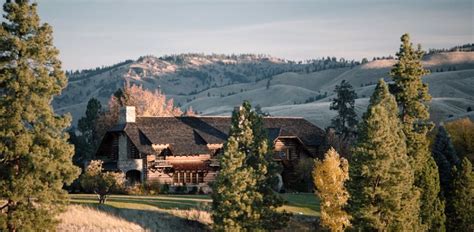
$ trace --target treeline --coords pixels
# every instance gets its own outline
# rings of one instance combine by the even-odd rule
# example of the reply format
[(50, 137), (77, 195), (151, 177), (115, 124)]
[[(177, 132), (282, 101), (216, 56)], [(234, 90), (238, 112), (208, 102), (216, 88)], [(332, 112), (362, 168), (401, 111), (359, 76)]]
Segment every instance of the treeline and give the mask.
[(457, 70), (456, 66), (449, 66), (447, 67), (441, 67), (434, 69), (430, 69), (430, 72), (436, 72), (455, 71)]
[(105, 66), (97, 67), (93, 69), (87, 69), (79, 70), (71, 71), (73, 70), (66, 71), (66, 76), (72, 81), (87, 79), (91, 77), (92, 76), (101, 74), (114, 69), (123, 65), (130, 64), (134, 62), (133, 60), (126, 60), (110, 66)]
[(294, 101), (294, 103), (295, 105), (300, 104), (305, 104), (317, 101), (327, 97), (327, 92), (323, 93), (325, 94), (319, 94), (308, 98), (302, 102), (296, 101)]
[(440, 49), (435, 49), (433, 48), (428, 50), (427, 55), (435, 54), (445, 52), (453, 52), (460, 51), (469, 52), (474, 51), (474, 43), (469, 43), (461, 45), (460, 45), (447, 49), (446, 48)]
[[(236, 80), (233, 82), (244, 82), (257, 81), (286, 72), (313, 72), (336, 68), (353, 67), (364, 62), (352, 60), (347, 60), (343, 58), (329, 57), (324, 57), (317, 59), (310, 59), (302, 61), (294, 61), (282, 59), (260, 54), (248, 54), (230, 55), (214, 54), (208, 55), (196, 53), (188, 53), (190, 54), (168, 55), (157, 58), (150, 55), (141, 57), (135, 61), (131, 60), (127, 60), (110, 66), (104, 66), (93, 69), (88, 69), (65, 72), (71, 79), (76, 80), (83, 79), (109, 71), (117, 67), (135, 62), (139, 63), (143, 62), (152, 65), (158, 63), (153, 60), (160, 60), (181, 66), (178, 70), (178, 75), (185, 77), (195, 77), (201, 80), (205, 84), (210, 84), (211, 78), (216, 71), (216, 66), (223, 66), (225, 70), (224, 76), (229, 76), (231, 80)], [(193, 59), (200, 59), (210, 61), (211, 65), (204, 65), (198, 69), (187, 67)], [(249, 76), (255, 77), (249, 80)]]

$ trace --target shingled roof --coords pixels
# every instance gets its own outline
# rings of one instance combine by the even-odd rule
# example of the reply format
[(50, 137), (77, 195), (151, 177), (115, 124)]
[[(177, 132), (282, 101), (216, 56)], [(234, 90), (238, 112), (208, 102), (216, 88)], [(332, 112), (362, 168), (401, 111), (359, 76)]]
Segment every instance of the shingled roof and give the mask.
[[(135, 123), (118, 124), (108, 132), (125, 132), (140, 152), (147, 154), (153, 154), (153, 150), (150, 144), (169, 144), (171, 152), (176, 155), (205, 154), (209, 152), (206, 144), (223, 144), (227, 138), (231, 123), (231, 117), (215, 116), (216, 117), (204, 116), (186, 116), (182, 117), (137, 117)], [(270, 140), (274, 140), (279, 137), (297, 137), (307, 146), (319, 146), (323, 141), (324, 135), (324, 131), (302, 118), (276, 117), (265, 117), (263, 125), (267, 130), (267, 133)]]

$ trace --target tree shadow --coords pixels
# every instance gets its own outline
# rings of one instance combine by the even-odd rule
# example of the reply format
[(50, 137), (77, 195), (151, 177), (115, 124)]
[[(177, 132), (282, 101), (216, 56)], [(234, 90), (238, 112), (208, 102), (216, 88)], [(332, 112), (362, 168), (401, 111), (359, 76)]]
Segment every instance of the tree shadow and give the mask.
[(109, 205), (100, 205), (95, 203), (93, 204), (85, 204), (91, 207), (119, 218), (139, 225), (147, 231), (208, 231), (210, 230), (208, 226), (198, 221), (183, 218), (170, 214), (170, 213), (152, 210), (133, 209), (127, 208), (120, 208)]
[[(130, 204), (137, 204), (146, 205), (162, 209), (179, 209), (183, 210), (192, 209), (197, 209), (202, 204), (209, 204), (204, 198), (203, 201), (195, 201), (195, 199), (189, 198), (181, 198), (183, 199), (173, 197), (171, 198), (133, 198), (126, 196), (123, 197), (114, 195), (107, 198), (107, 203)], [(85, 202), (89, 202), (96, 199), (90, 196), (75, 196), (73, 200), (77, 203)]]

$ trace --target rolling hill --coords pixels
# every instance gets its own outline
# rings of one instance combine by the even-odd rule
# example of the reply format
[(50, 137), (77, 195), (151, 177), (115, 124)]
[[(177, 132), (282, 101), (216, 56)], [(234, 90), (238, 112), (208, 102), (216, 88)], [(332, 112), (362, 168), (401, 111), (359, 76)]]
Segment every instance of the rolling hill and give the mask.
[[(249, 100), (255, 105), (260, 105), (264, 111), (276, 116), (302, 116), (321, 127), (327, 127), (335, 113), (329, 110), (329, 106), (335, 86), (344, 79), (353, 85), (359, 97), (356, 102), (357, 111), (360, 116), (367, 107), (369, 98), (378, 79), (383, 78), (390, 82), (388, 73), (396, 61), (392, 59), (379, 59), (364, 64), (330, 57), (302, 62), (297, 62), (261, 55), (219, 55), (184, 54), (162, 57), (144, 56), (135, 61), (130, 60), (112, 66), (77, 72), (69, 72), (69, 84), (62, 94), (53, 100), (53, 105), (57, 113), (71, 112), (75, 124), (84, 113), (87, 102), (93, 96), (106, 105), (109, 97), (127, 81), (142, 85), (148, 89), (159, 89), (174, 100), (176, 104), (185, 109), (191, 106), (202, 115), (229, 115), (234, 107), (238, 105), (244, 100)], [(430, 105), (433, 120), (437, 122), (465, 114), (468, 106), (474, 107), (474, 52), (442, 52), (426, 55), (423, 62), (425, 68), (432, 72), (423, 79), (428, 83), (433, 100)]]

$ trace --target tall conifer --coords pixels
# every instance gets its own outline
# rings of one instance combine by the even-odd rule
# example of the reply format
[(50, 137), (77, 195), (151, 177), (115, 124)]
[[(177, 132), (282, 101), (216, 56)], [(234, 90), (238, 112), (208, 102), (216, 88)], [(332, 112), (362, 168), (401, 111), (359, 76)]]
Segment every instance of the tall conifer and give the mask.
[(67, 143), (67, 134), (64, 129), (70, 125), (70, 117), (56, 116), (50, 103), (53, 97), (59, 94), (66, 85), (67, 81), (57, 56), (59, 51), (53, 46), (52, 29), (48, 24), (41, 24), (37, 11), (36, 3), (30, 4), (28, 0), (6, 1), (3, 7), (5, 14), (0, 30), (0, 103), (0, 178), (0, 231), (40, 231), (53, 230), (56, 222), (55, 217), (67, 199), (67, 194), (62, 188), (65, 183), (69, 183), (78, 176), (78, 170), (72, 163), (73, 147)]
[(453, 175), (452, 192), (447, 198), (446, 217), (447, 215), (447, 231), (456, 231), (463, 232), (474, 231), (474, 174), (471, 163), (468, 158), (465, 157), (462, 161), (459, 167), (453, 167)]
[(337, 132), (341, 134), (345, 137), (355, 132), (357, 124), (357, 115), (355, 112), (355, 100), (357, 97), (357, 95), (350, 84), (343, 79), (340, 84), (341, 85), (336, 85), (334, 92), (338, 95), (333, 99), (333, 101), (330, 106), (330, 110), (336, 110), (339, 114), (334, 118), (332, 119), (331, 124), (336, 130)]
[(407, 153), (412, 159), (412, 166), (415, 171), (415, 186), (421, 189), (420, 213), (421, 215), (421, 223), (425, 225), (425, 229), (436, 230), (440, 222), (444, 221), (443, 211), (443, 203), (440, 198), (440, 187), (437, 167), (429, 150), (429, 142), (427, 134), (434, 126), (429, 121), (428, 102), (432, 99), (428, 92), (428, 86), (422, 82), (422, 77), (429, 72), (422, 67), (422, 61), (423, 53), (420, 46), (416, 49), (414, 49), (408, 34), (404, 34), (401, 38), (402, 43), (397, 54), (398, 62), (395, 64), (390, 73), (395, 83), (392, 89), (400, 109), (400, 117), (402, 124), (403, 131), (406, 137)]
[(349, 184), (350, 202), (350, 209), (353, 219), (353, 224), (356, 229), (363, 231), (416, 231), (418, 227), (418, 219), (419, 213), (418, 204), (419, 192), (413, 187), (414, 177), (414, 172), (411, 167), (406, 151), (405, 139), (400, 124), (395, 98), (389, 92), (385, 82), (380, 80), (371, 98), (369, 106), (359, 127), (359, 137), (350, 162), (350, 180)]
[(95, 152), (97, 148), (100, 144), (101, 140), (100, 136), (97, 131), (97, 127), (98, 120), (102, 112), (102, 107), (101, 102), (94, 98), (91, 98), (88, 102), (86, 109), (85, 116), (78, 120), (78, 130), (81, 132), (81, 136), (78, 136), (75, 142), (76, 150), (76, 154), (74, 158), (75, 162), (82, 167), (85, 162), (92, 159)]
[(450, 193), (451, 185), (453, 176), (452, 175), (452, 168), (455, 166), (460, 164), (460, 161), (455, 151), (454, 147), (448, 134), (444, 126), (440, 126), (433, 145), (432, 152), (435, 161), (438, 167), (440, 183), (441, 189), (445, 197)]
[[(253, 230), (261, 230), (271, 231), (280, 229), (286, 226), (287, 222), (289, 219), (289, 214), (277, 210), (277, 208), (283, 206), (284, 201), (280, 195), (273, 190), (278, 184), (279, 180), (278, 175), (281, 171), (281, 167), (274, 161), (272, 144), (268, 139), (267, 133), (264, 129), (262, 116), (255, 111), (250, 111), (249, 118), (252, 123), (252, 133), (254, 137), (250, 152), (247, 156), (246, 164), (254, 170), (254, 179), (257, 180), (256, 199), (257, 199), (254, 203), (256, 213), (260, 215), (260, 219), (256, 223)], [(249, 103), (245, 101), (242, 108), (248, 109), (251, 107)]]
[(242, 106), (233, 112), (231, 130), (230, 128), (229, 137), (224, 147), (224, 152), (220, 158), (220, 170), (213, 187), (213, 211), (214, 229), (217, 231), (250, 231), (273, 230), (285, 226), (287, 219), (287, 215), (276, 210), (284, 201), (273, 191), (272, 186), (277, 179), (276, 175), (278, 168), (272, 160), (271, 147), (266, 135), (263, 129), (261, 116), (251, 110), (251, 105), (245, 101)]

